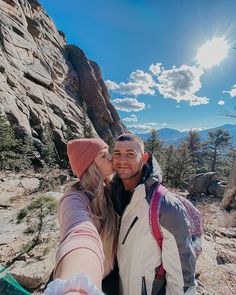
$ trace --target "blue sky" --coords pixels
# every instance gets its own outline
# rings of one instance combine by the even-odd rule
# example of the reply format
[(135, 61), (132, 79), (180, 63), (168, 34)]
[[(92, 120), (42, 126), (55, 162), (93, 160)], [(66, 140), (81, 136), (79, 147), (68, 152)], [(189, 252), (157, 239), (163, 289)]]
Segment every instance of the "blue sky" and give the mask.
[[(153, 128), (158, 129), (166, 127), (181, 130), (193, 128), (209, 128), (218, 126), (228, 123), (236, 124), (236, 119), (226, 117), (221, 114), (232, 112), (236, 105), (236, 48), (236, 21), (236, 0), (106, 0), (39, 0), (44, 8), (57, 25), (58, 29), (64, 32), (68, 43), (72, 43), (83, 49), (88, 58), (97, 62), (101, 68), (104, 79), (109, 89), (112, 101), (119, 113), (121, 118), (131, 131), (138, 133), (144, 133)], [(214, 37), (228, 45), (228, 55), (218, 64), (208, 68), (203, 65), (214, 56), (218, 57), (220, 53), (213, 47), (205, 58), (204, 62), (200, 64), (196, 58), (199, 48)]]

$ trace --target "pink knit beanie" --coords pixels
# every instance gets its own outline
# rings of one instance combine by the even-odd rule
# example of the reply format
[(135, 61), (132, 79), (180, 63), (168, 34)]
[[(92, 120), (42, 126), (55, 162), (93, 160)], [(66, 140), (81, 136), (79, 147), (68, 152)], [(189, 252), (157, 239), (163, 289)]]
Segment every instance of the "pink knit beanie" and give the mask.
[(108, 146), (104, 141), (99, 138), (86, 138), (82, 139), (78, 139), (72, 140), (67, 143), (67, 153), (72, 170), (77, 177), (80, 178), (94, 160), (100, 151), (104, 150), (103, 149), (108, 147)]

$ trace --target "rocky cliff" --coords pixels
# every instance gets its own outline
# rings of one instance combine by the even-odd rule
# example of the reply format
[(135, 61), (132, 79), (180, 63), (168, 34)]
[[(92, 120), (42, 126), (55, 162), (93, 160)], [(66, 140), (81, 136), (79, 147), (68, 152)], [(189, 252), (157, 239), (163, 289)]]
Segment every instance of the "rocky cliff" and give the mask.
[(28, 135), (40, 140), (45, 126), (50, 126), (53, 133), (53, 139), (58, 151), (65, 148), (65, 140), (68, 129), (76, 135), (82, 134), (82, 123), (83, 113), (82, 104), (86, 103), (87, 114), (95, 133), (104, 139), (121, 134), (125, 130), (120, 121), (119, 116), (110, 101), (108, 92), (99, 67), (96, 63), (88, 59), (81, 49), (73, 45), (67, 45), (64, 34), (60, 32), (37, 0), (0, 0), (0, 113), (5, 114), (20, 137)]

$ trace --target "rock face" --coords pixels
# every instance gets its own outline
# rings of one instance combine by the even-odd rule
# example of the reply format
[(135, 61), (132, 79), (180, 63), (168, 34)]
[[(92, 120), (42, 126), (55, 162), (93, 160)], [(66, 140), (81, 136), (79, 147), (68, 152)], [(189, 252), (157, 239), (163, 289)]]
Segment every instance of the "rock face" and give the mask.
[(40, 140), (42, 135), (43, 129), (46, 125), (50, 126), (58, 152), (65, 147), (65, 140), (69, 130), (76, 135), (82, 135), (82, 125), (83, 111), (81, 107), (82, 103), (86, 104), (88, 117), (93, 127), (93, 132), (104, 139), (121, 134), (126, 131), (120, 122), (120, 118), (110, 101), (108, 92), (98, 65), (94, 62), (89, 60), (81, 49), (73, 45), (67, 45), (64, 34), (58, 31), (53, 22), (37, 0), (0, 0), (0, 113), (5, 114), (10, 122), (14, 127), (19, 136), (29, 135)]
[(228, 183), (226, 187), (223, 199), (223, 207), (226, 208), (236, 206), (236, 160), (235, 158), (233, 165), (228, 181)]

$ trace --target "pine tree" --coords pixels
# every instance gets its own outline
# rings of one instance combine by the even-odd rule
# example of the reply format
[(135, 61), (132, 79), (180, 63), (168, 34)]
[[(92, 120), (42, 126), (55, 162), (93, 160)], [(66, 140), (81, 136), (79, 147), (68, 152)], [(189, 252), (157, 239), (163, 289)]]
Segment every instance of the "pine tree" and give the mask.
[(64, 138), (66, 141), (67, 142), (70, 140), (72, 140), (80, 137), (78, 136), (80, 135), (73, 133), (73, 132), (71, 127), (67, 125), (66, 128), (66, 130), (64, 132)]
[(195, 130), (190, 130), (188, 136), (185, 140), (187, 144), (187, 146), (189, 150), (192, 161), (194, 172), (197, 173), (202, 169), (200, 169), (201, 163), (201, 158), (202, 160), (201, 153), (201, 141), (199, 132)]
[(6, 117), (2, 115), (0, 115), (0, 139), (1, 137), (0, 146), (0, 169), (3, 170), (7, 169), (10, 170), (20, 170), (21, 162), (21, 149), (22, 141), (16, 139), (15, 135), (14, 130), (12, 127), (9, 123)]
[(162, 167), (163, 157), (163, 143), (159, 138), (159, 136), (157, 130), (153, 129), (152, 129), (150, 133), (150, 134), (149, 138), (145, 141), (145, 147), (146, 151), (152, 153), (157, 160), (161, 165)]
[(92, 130), (92, 126), (87, 114), (87, 107), (85, 102), (83, 102), (82, 105), (82, 111), (83, 109), (81, 121), (82, 129), (82, 137), (86, 138), (90, 138), (94, 137), (93, 131)]
[(187, 144), (184, 142), (177, 147), (174, 158), (173, 167), (173, 175), (171, 178), (171, 182), (174, 187), (185, 188), (187, 187), (187, 183), (190, 177), (193, 173), (192, 160)]
[(173, 166), (175, 155), (175, 150), (173, 145), (169, 145), (165, 150), (164, 152), (163, 163), (163, 180), (165, 184), (171, 185), (173, 182), (174, 166)]
[(41, 155), (42, 157), (49, 167), (50, 167), (54, 166), (57, 162), (59, 158), (59, 157), (57, 154), (57, 153), (53, 139), (53, 134), (49, 123), (47, 123), (44, 128), (41, 140), (44, 146), (43, 150), (42, 148), (42, 153)]
[(28, 136), (21, 140), (19, 140), (21, 144), (20, 143), (21, 159), (21, 170), (29, 168), (32, 164), (35, 158), (37, 153), (37, 149), (35, 148), (31, 137), (29, 136)]
[(115, 143), (116, 140), (114, 136), (110, 133), (109, 135), (104, 138), (104, 140), (107, 144), (109, 146), (109, 150), (111, 154), (112, 153)]
[(208, 132), (208, 138), (206, 142), (204, 143), (205, 147), (205, 154), (209, 169), (212, 171), (217, 171), (221, 158), (226, 155), (226, 154), (229, 150), (231, 146), (231, 142), (230, 142), (232, 138), (230, 134), (227, 130), (221, 129), (216, 129), (218, 130)]

